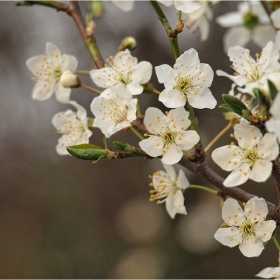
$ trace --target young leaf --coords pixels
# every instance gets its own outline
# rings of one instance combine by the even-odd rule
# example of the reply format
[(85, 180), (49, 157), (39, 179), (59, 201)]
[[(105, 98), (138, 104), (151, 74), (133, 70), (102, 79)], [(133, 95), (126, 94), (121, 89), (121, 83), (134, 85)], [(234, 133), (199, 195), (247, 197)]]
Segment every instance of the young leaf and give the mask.
[(106, 150), (98, 146), (90, 144), (81, 144), (79, 145), (71, 146), (67, 147), (67, 151), (73, 156), (84, 160), (92, 160), (97, 161), (101, 159), (100, 157), (105, 156), (106, 158)]
[(222, 97), (226, 104), (228, 109), (233, 112), (241, 116), (243, 115), (243, 110), (249, 111), (245, 104), (239, 99), (238, 98), (228, 94), (223, 94)]
[(269, 79), (268, 81), (267, 79), (269, 88), (271, 100), (273, 101), (276, 96), (278, 92), (277, 88), (275, 86)]

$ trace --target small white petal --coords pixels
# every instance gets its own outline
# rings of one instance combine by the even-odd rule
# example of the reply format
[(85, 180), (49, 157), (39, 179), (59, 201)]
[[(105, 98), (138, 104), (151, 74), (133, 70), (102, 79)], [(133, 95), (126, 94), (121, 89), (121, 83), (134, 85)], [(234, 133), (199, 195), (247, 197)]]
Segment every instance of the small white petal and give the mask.
[(273, 278), (278, 277), (279, 279), (280, 271), (280, 267), (268, 267), (264, 269), (257, 274), (255, 276), (267, 279), (269, 278)]
[(56, 85), (56, 97), (57, 101), (62, 102), (60, 103), (65, 103), (65, 104), (69, 103), (70, 100), (71, 88), (65, 88), (61, 85), (60, 80)]
[(242, 235), (240, 234), (238, 229), (229, 227), (227, 228), (222, 228), (218, 229), (214, 235), (214, 238), (225, 246), (234, 247), (239, 244), (242, 240)]
[(233, 187), (238, 186), (246, 182), (247, 181), (249, 177), (251, 172), (249, 164), (246, 163), (242, 163), (238, 168), (234, 169), (231, 173), (226, 179), (223, 183), (224, 186), (229, 187)]
[(253, 29), (253, 34), (252, 39), (254, 43), (263, 48), (268, 42), (274, 40), (276, 33), (275, 29), (270, 25), (258, 25), (257, 27)]
[(77, 69), (78, 64), (78, 60), (74, 56), (70, 55), (65, 55), (65, 53), (62, 57), (61, 68), (62, 72), (63, 72), (67, 70), (69, 70), (73, 72)]
[(267, 160), (258, 160), (258, 161), (254, 163), (251, 173), (249, 177), (252, 180), (258, 182), (264, 182), (270, 177), (272, 170), (272, 162)]
[(275, 26), (278, 30), (280, 27), (280, 10), (278, 9), (274, 11), (273, 11), (270, 16), (273, 22), (274, 28)]
[(139, 84), (143, 84), (148, 83), (152, 75), (152, 64), (146, 61), (143, 61), (141, 62), (135, 66), (133, 73), (131, 75), (132, 80), (136, 80)]
[[(188, 130), (190, 131), (184, 131), (180, 132), (184, 135), (179, 134), (181, 135), (177, 137), (176, 140), (177, 145), (183, 150), (186, 151), (191, 149), (199, 142), (200, 138), (200, 137), (197, 132), (193, 130)], [(182, 140), (179, 140), (180, 139)]]
[(275, 134), (271, 133), (266, 133), (263, 138), (261, 138), (257, 146), (258, 150), (258, 155), (263, 159), (269, 160), (271, 161), (276, 159), (276, 158), (279, 154), (279, 147), (276, 139), (277, 137)]
[(268, 213), (268, 208), (266, 203), (264, 199), (263, 198), (253, 197), (247, 202), (245, 208), (244, 206), (244, 211), (248, 220), (256, 223), (264, 220)]
[(242, 25), (243, 24), (243, 20), (242, 15), (238, 12), (231, 12), (217, 17), (216, 20), (217, 23), (223, 27), (233, 27), (238, 25)]
[(150, 133), (157, 134), (161, 134), (162, 127), (165, 127), (166, 120), (166, 116), (162, 113), (162, 111), (158, 109), (153, 107), (150, 107), (146, 110), (145, 114), (144, 123), (147, 129)]
[(196, 90), (196, 94), (189, 94), (188, 97), (188, 101), (192, 107), (200, 109), (206, 108), (213, 109), (217, 105), (217, 101), (216, 100), (212, 94), (209, 88), (203, 88), (203, 90)]
[(182, 92), (177, 89), (169, 90), (166, 89), (162, 91), (159, 96), (159, 101), (163, 103), (167, 108), (176, 108), (184, 106), (186, 104), (186, 100), (183, 95)]
[(266, 242), (271, 239), (272, 234), (276, 227), (276, 222), (272, 220), (268, 220), (270, 221), (264, 221), (262, 225), (257, 225), (255, 230), (256, 236), (264, 242)]
[(46, 46), (46, 53), (49, 59), (51, 59), (51, 60), (55, 66), (56, 66), (60, 65), (62, 60), (61, 55), (61, 53), (58, 47), (55, 45), (51, 43), (47, 43)]
[[(175, 145), (171, 145), (170, 144), (169, 149), (165, 149), (165, 152), (163, 153), (162, 160), (163, 163), (171, 165), (179, 162), (181, 159), (183, 155), (182, 149)], [(139, 144), (140, 145), (141, 141)], [(147, 153), (149, 154), (148, 151)]]
[(261, 240), (252, 236), (248, 236), (244, 238), (242, 243), (239, 247), (240, 250), (244, 256), (249, 257), (258, 257), (261, 253), (264, 248), (263, 244)]
[(189, 184), (189, 182), (185, 175), (185, 173), (181, 170), (179, 170), (178, 178), (177, 179), (176, 183), (178, 187), (178, 188), (183, 189), (184, 189), (188, 188)]
[(149, 155), (153, 157), (157, 157), (162, 155), (163, 153), (162, 151), (163, 147), (163, 143), (161, 138), (156, 136), (151, 136), (147, 139), (145, 139), (139, 142), (139, 147)]
[(174, 193), (170, 193), (167, 198), (166, 201), (166, 209), (168, 213), (171, 217), (173, 220), (175, 217), (176, 213), (183, 214), (187, 214), (184, 204), (184, 199), (183, 194), (181, 190), (177, 190), (175, 194)]
[(171, 179), (173, 181), (175, 181), (177, 176), (176, 177), (176, 173), (174, 167), (171, 165), (169, 165), (162, 163), (168, 175)]
[(177, 72), (170, 66), (166, 64), (165, 64), (163, 65), (162, 65), (155, 67), (155, 70), (159, 83), (164, 83), (166, 89), (173, 89), (173, 88), (176, 84), (175, 78), (177, 77)]
[(231, 226), (240, 226), (245, 220), (244, 213), (242, 209), (236, 200), (231, 198), (228, 198), (225, 202), (222, 209), (222, 215), (224, 222)]

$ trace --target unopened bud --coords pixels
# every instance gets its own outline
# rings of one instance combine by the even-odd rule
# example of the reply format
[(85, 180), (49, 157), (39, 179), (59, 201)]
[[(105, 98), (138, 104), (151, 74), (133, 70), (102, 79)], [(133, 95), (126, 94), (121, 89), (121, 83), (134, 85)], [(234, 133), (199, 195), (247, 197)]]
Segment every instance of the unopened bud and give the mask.
[(78, 87), (80, 86), (80, 82), (78, 76), (71, 71), (65, 71), (61, 76), (60, 80), (63, 87), (67, 88), (71, 88)]
[(89, 5), (89, 10), (91, 14), (92, 14), (94, 18), (101, 18), (103, 15), (105, 11), (105, 8), (102, 2), (103, 1), (95, 0), (93, 1), (91, 1)]
[(176, 28), (177, 32), (182, 32), (182, 31), (184, 27), (184, 22), (181, 20), (180, 19), (177, 23)]
[(135, 39), (135, 38), (128, 36), (130, 37), (125, 37), (122, 41), (120, 46), (119, 47), (119, 51), (124, 51), (126, 49), (132, 50), (136, 48), (137, 47), (137, 43)]
[(87, 36), (90, 36), (94, 34), (95, 29), (96, 25), (94, 20), (92, 18), (91, 20), (87, 20), (86, 25), (86, 32)]

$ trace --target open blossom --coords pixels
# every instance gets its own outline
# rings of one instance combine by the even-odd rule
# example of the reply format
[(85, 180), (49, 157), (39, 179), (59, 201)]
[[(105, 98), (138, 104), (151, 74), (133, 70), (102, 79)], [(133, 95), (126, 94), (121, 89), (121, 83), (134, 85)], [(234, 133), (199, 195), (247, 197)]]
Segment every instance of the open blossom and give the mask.
[(279, 53), (278, 49), (274, 43), (270, 41), (263, 49), (261, 56), (256, 53), (256, 61), (250, 55), (250, 51), (242, 47), (237, 46), (229, 48), (228, 55), (231, 62), (232, 60), (232, 67), (235, 71), (235, 75), (230, 75), (223, 71), (217, 69), (217, 75), (227, 77), (239, 86), (243, 86), (246, 88), (239, 88), (239, 92), (248, 93), (253, 95), (253, 89), (263, 84), (266, 80), (269, 74), (276, 72), (280, 70), (280, 65), (278, 62), (279, 57)]
[(243, 211), (237, 201), (231, 198), (227, 199), (224, 204), (222, 211), (222, 215), (227, 227), (218, 229), (214, 236), (216, 240), (226, 246), (233, 247), (239, 244), (239, 248), (243, 255), (247, 257), (255, 257), (259, 256), (264, 248), (263, 243), (269, 241), (276, 226), (276, 224), (274, 220), (265, 221), (268, 211), (267, 204), (263, 198), (252, 197), (247, 203)]
[(51, 43), (46, 43), (46, 55), (40, 55), (29, 59), (26, 63), (27, 67), (34, 76), (33, 79), (36, 83), (33, 89), (32, 98), (38, 100), (45, 100), (51, 97), (54, 92), (56, 93), (56, 97), (59, 102), (64, 103), (68, 103), (70, 99), (71, 88), (66, 88), (62, 86), (60, 78), (64, 72), (68, 70), (73, 72), (76, 70), (78, 63), (77, 59), (73, 56), (69, 55), (62, 55), (58, 47)]
[(90, 75), (93, 80), (95, 84), (102, 88), (108, 88), (115, 85), (122, 84), (133, 95), (137, 95), (143, 93), (143, 87), (140, 85), (146, 83), (150, 80), (152, 73), (152, 65), (148, 62), (144, 61), (139, 63), (136, 57), (132, 57), (129, 50), (127, 49), (118, 53), (117, 53), (115, 57), (110, 57), (110, 59), (107, 59), (108, 64), (109, 65), (101, 69), (95, 69), (90, 71)]
[(165, 89), (159, 94), (159, 99), (167, 108), (176, 108), (184, 106), (187, 100), (192, 107), (200, 109), (204, 108), (208, 108), (212, 109), (216, 106), (217, 102), (209, 89), (212, 83), (214, 73), (212, 69), (208, 64), (200, 63), (197, 51), (192, 48), (185, 52), (177, 59), (173, 69), (171, 66), (165, 64), (155, 67), (157, 77), (160, 83), (164, 83)]
[(153, 134), (147, 139), (141, 141), (139, 145), (148, 155), (155, 157), (162, 156), (162, 161), (163, 163), (171, 165), (179, 162), (183, 155), (183, 150), (188, 150), (192, 148), (196, 144), (197, 144), (200, 138), (196, 131), (193, 130), (185, 131), (189, 126), (191, 122), (188, 118), (189, 114), (183, 107), (171, 110), (166, 117), (160, 110), (156, 108), (150, 107), (146, 111), (144, 123), (148, 131)]
[(272, 170), (272, 161), (279, 155), (279, 150), (275, 134), (270, 133), (266, 133), (263, 137), (259, 129), (245, 122), (243, 122), (234, 126), (234, 136), (237, 141), (239, 146), (237, 146), (232, 143), (230, 145), (221, 147), (213, 151), (212, 158), (216, 164), (218, 164), (223, 170), (232, 171), (223, 184), (227, 187), (232, 187), (240, 185), (244, 183), (249, 179), (258, 182), (263, 182), (267, 180), (271, 174)]
[(108, 138), (113, 134), (122, 129), (131, 126), (132, 121), (136, 119), (136, 109), (137, 99), (132, 99), (132, 95), (126, 90), (122, 84), (120, 84), (105, 91), (98, 97), (94, 98), (91, 104), (91, 112), (95, 115), (94, 126), (100, 128), (103, 134)]
[(163, 4), (168, 7), (174, 5), (176, 9), (185, 13), (190, 13), (200, 8), (201, 5), (200, 4), (198, 1), (188, 0), (159, 0), (157, 1)]
[(72, 110), (68, 110), (64, 112), (57, 113), (52, 119), (52, 123), (57, 130), (57, 133), (63, 134), (59, 139), (56, 148), (58, 154), (63, 155), (69, 155), (66, 148), (67, 146), (71, 146), (81, 144), (89, 143), (89, 139), (92, 133), (88, 128), (87, 120), (87, 113), (85, 109), (74, 101), (68, 102), (73, 105), (77, 109), (77, 113), (73, 112)]
[(275, 98), (272, 105), (269, 110), (272, 116), (269, 120), (265, 122), (265, 124), (267, 131), (272, 132), (276, 134), (278, 138), (279, 143), (280, 141), (280, 109), (279, 111), (280, 105), (280, 93), (278, 93)]
[(150, 201), (157, 201), (157, 205), (165, 202), (166, 209), (168, 213), (174, 220), (176, 213), (183, 214), (187, 214), (184, 204), (184, 200), (183, 191), (189, 186), (189, 182), (182, 170), (179, 171), (178, 178), (176, 174), (174, 167), (170, 165), (163, 164), (164, 168), (165, 168), (166, 172), (160, 170), (154, 173), (152, 177), (152, 183), (154, 190), (149, 192), (151, 193), (150, 197)]
[(264, 47), (269, 40), (274, 40), (275, 34), (275, 29), (271, 26), (269, 18), (263, 7), (259, 1), (245, 1), (238, 4), (238, 11), (234, 12), (230, 12), (226, 14), (220, 16), (216, 18), (217, 23), (224, 27), (230, 27), (225, 34), (223, 39), (224, 45), (224, 50), (227, 54), (228, 49), (236, 45), (243, 47), (252, 40), (256, 44), (261, 47)]
[(190, 29), (194, 33), (198, 28), (200, 31), (201, 36), (200, 37), (201, 41), (204, 41), (208, 39), (209, 34), (210, 30), (210, 26), (209, 21), (211, 21), (213, 16), (212, 10), (210, 6), (210, 1), (200, 1), (201, 7), (198, 9), (187, 15), (188, 21), (186, 25), (186, 27)]

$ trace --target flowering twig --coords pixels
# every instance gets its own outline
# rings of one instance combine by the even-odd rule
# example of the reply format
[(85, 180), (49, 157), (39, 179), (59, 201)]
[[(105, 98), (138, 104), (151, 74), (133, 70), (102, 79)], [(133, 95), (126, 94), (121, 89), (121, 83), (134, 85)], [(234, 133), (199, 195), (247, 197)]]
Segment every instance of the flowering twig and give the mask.
[(69, 4), (65, 4), (60, 2), (54, 1), (21, 1), (16, 3), (17, 6), (25, 6), (40, 5), (45, 6), (56, 9), (58, 11), (63, 11), (67, 13), (68, 15), (72, 17), (85, 43), (92, 58), (95, 63), (97, 68), (103, 68), (104, 66), (104, 61), (98, 47), (95, 39), (93, 35), (89, 36), (87, 34), (85, 30), (85, 26), (83, 18), (80, 12), (79, 5), (80, 4), (76, 1), (70, 1), (70, 3)]
[(180, 55), (179, 47), (177, 37), (178, 33), (181, 33), (177, 29), (173, 30), (168, 21), (165, 15), (157, 1), (151, 1), (151, 3), (154, 9), (158, 16), (158, 17), (162, 24), (165, 29), (170, 41), (175, 59), (176, 60)]

